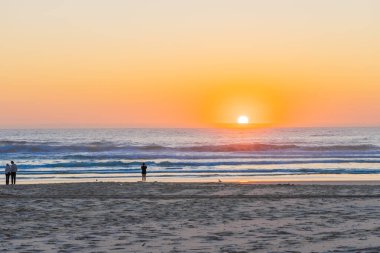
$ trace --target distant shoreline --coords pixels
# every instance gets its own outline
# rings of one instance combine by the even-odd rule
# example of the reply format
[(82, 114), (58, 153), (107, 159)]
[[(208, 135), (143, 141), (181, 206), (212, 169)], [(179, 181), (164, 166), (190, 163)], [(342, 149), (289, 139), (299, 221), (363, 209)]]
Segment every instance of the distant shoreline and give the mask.
[[(246, 185), (380, 185), (380, 180), (314, 180), (316, 181), (308, 180), (233, 180), (229, 179), (223, 180), (222, 178), (221, 182), (213, 180), (207, 181), (208, 180), (201, 181), (196, 179), (192, 180), (176, 181), (167, 181), (151, 180), (146, 182), (142, 182), (139, 180), (122, 180), (124, 179), (116, 180), (112, 179), (108, 180), (107, 179), (103, 180), (79, 180), (63, 181), (65, 180), (19, 180), (16, 186), (19, 185), (52, 185), (63, 184), (61, 185), (70, 184), (110, 184), (114, 183), (133, 184), (137, 183), (146, 184), (186, 184), (193, 185), (197, 184), (201, 185), (208, 184), (213, 185), (211, 184)], [(6, 186), (2, 184), (0, 186), (9, 187), (15, 187), (13, 186)]]

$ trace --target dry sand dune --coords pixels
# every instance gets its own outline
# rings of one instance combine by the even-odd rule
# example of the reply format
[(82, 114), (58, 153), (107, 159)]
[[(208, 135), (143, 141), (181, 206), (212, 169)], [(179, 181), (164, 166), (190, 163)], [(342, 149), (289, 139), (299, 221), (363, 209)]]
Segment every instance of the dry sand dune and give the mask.
[(181, 183), (102, 183), (93, 183), (30, 185), (0, 186), (1, 211), (0, 244), (0, 252), (172, 252), (380, 252), (380, 185), (276, 185)]

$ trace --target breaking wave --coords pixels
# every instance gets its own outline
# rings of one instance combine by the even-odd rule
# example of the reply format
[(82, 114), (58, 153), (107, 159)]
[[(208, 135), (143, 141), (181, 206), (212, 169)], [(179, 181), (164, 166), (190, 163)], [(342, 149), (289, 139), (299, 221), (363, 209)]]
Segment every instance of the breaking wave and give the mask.
[[(201, 175), (213, 174), (217, 175), (230, 174), (236, 175), (238, 173), (244, 175), (255, 175), (264, 175), (262, 174), (271, 175), (296, 175), (319, 174), (380, 174), (380, 169), (352, 169), (330, 168), (325, 168), (323, 169), (216, 169), (210, 170), (204, 169), (181, 171), (181, 176), (188, 174), (203, 174)], [(139, 169), (126, 168), (122, 169), (110, 169), (98, 170), (94, 169), (86, 170), (50, 170), (46, 171), (30, 170), (25, 170), (19, 173), (21, 175), (52, 174), (87, 174), (91, 173), (102, 174), (113, 174), (128, 173), (125, 175), (132, 174), (136, 174), (141, 173)], [(167, 170), (165, 169), (157, 169), (159, 170), (150, 171), (149, 174), (175, 174), (179, 173), (178, 169)]]
[(121, 145), (110, 142), (96, 142), (70, 145), (51, 142), (36, 142), (14, 141), (8, 141), (0, 141), (0, 153), (55, 153), (53, 152), (69, 153), (88, 152), (86, 153), (99, 152), (111, 152), (115, 151), (136, 152), (163, 152), (167, 151), (186, 152), (251, 152), (274, 151), (307, 151), (311, 152), (316, 151), (322, 152), (333, 151), (337, 152), (346, 151), (380, 151), (380, 147), (378, 146), (366, 144), (352, 145), (306, 146), (291, 144), (267, 144), (263, 143), (241, 144), (204, 145), (192, 146), (167, 147), (155, 144), (142, 146), (128, 145)]
[[(217, 161), (219, 160), (211, 161), (163, 161), (159, 162), (155, 161), (146, 161), (147, 165), (156, 168), (175, 168), (190, 167), (194, 168), (201, 167), (229, 166), (248, 165), (289, 165), (296, 164), (294, 165), (307, 164), (342, 164), (346, 163), (357, 164), (361, 164), (365, 163), (372, 164), (380, 164), (380, 159), (332, 159), (322, 160), (318, 159), (306, 160), (282, 160), (270, 159), (268, 160), (260, 160), (238, 161)], [(127, 167), (132, 167), (139, 168), (141, 161), (133, 161), (129, 162), (117, 161), (72, 161), (68, 162), (62, 162), (38, 164), (23, 164), (19, 167), (25, 169), (36, 168), (82, 168)]]

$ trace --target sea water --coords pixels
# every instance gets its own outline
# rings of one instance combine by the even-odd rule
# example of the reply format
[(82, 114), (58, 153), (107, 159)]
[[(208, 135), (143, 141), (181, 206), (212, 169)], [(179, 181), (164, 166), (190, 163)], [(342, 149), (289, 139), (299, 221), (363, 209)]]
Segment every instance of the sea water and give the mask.
[(0, 130), (0, 160), (3, 167), (13, 159), (19, 166), (18, 179), (27, 183), (39, 181), (49, 182), (58, 181), (139, 181), (141, 176), (140, 163), (145, 162), (148, 167), (148, 181), (216, 181), (245, 180), (249, 181), (278, 179), (307, 178), (317, 179), (358, 178), (375, 179), (380, 172), (380, 128), (259, 128), (255, 129), (238, 128), (234, 129), (40, 129)]

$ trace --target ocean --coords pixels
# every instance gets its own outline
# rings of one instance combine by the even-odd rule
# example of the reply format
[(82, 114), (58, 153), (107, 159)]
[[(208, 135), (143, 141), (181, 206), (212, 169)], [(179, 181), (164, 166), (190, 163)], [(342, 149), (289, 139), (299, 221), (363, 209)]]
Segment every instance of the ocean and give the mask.
[(244, 181), (294, 179), (330, 180), (353, 178), (375, 179), (380, 172), (380, 128), (261, 128), (253, 129), (237, 128), (235, 129), (53, 129), (40, 129), (0, 130), (0, 160), (3, 167), (11, 160), (15, 161), (19, 167), (18, 180), (25, 183), (42, 182), (109, 181), (137, 181), (141, 179), (140, 168), (142, 161), (148, 165), (148, 181), (204, 181), (208, 182), (227, 181)]

